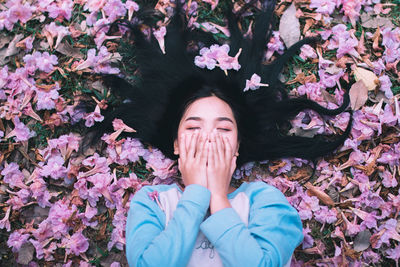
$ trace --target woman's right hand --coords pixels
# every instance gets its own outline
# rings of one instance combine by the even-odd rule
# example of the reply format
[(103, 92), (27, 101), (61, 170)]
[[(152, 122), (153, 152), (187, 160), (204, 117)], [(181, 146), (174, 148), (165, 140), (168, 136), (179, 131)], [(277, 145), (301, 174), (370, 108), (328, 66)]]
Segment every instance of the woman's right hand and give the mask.
[(190, 134), (182, 134), (178, 140), (179, 144), (179, 152), (178, 167), (182, 175), (183, 183), (187, 186), (191, 184), (198, 184), (203, 186), (207, 188), (207, 180), (206, 165), (209, 147), (209, 143), (207, 141), (207, 135), (203, 132), (201, 133), (197, 130)]

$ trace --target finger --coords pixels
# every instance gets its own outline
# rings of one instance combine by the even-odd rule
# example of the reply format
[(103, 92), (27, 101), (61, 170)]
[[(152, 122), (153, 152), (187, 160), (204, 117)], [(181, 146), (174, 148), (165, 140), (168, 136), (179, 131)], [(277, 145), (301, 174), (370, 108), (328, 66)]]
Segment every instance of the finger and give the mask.
[(231, 171), (230, 169), (231, 173), (230, 171), (231, 176), (232, 176), (236, 168), (236, 164), (237, 156), (233, 156), (232, 158), (231, 165)]
[(196, 146), (195, 157), (198, 158), (200, 157), (201, 153), (201, 152), (203, 148), (205, 137), (205, 132), (201, 131), (203, 132), (199, 133), (198, 142), (197, 140)]
[(211, 144), (211, 155), (210, 160), (211, 158), (211, 163), (213, 167), (216, 166), (218, 158), (217, 151), (215, 136), (215, 134), (211, 134), (213, 135), (212, 140), (210, 144)]
[(225, 160), (225, 153), (224, 144), (222, 140), (222, 137), (220, 133), (217, 133), (216, 135), (216, 139), (217, 151), (218, 157), (220, 162), (224, 162)]
[(226, 145), (225, 148), (225, 158), (227, 159), (231, 159), (233, 156), (232, 148), (230, 143), (228, 137), (224, 136), (223, 139), (224, 137), (225, 145)]
[(181, 134), (179, 140), (179, 159), (182, 159), (184, 162), (186, 158), (187, 149), (186, 151), (186, 136), (185, 134)]
[(185, 133), (185, 143), (186, 155), (189, 149), (191, 137), (192, 137), (193, 133)]
[(197, 141), (198, 135), (198, 130), (196, 130), (192, 135), (190, 142), (189, 148), (187, 156), (188, 159), (190, 159), (194, 158), (195, 152), (195, 146)]
[(195, 159), (197, 164), (201, 163), (200, 162), (200, 159), (202, 155), (203, 152), (206, 139), (206, 134), (203, 132), (202, 132), (199, 134), (198, 141), (196, 144), (196, 148)]
[(200, 158), (199, 163), (202, 166), (206, 166), (207, 162), (208, 155), (209, 149), (209, 143), (207, 140), (203, 142), (203, 144)]

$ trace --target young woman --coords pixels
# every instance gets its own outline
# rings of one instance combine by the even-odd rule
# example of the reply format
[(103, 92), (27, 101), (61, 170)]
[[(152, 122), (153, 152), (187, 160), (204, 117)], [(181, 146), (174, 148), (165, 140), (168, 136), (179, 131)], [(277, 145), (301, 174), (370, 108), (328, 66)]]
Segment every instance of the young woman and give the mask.
[(175, 153), (179, 155), (178, 164), (185, 188), (181, 188), (177, 184), (149, 186), (144, 187), (136, 193), (131, 202), (126, 229), (126, 254), (130, 266), (282, 266), (290, 263), (290, 256), (303, 239), (301, 220), (296, 210), (290, 206), (283, 194), (277, 189), (262, 182), (244, 183), (237, 189), (230, 185), (240, 145), (237, 121), (229, 104), (220, 98), (220, 92), (209, 87), (202, 90), (203, 95), (210, 96), (198, 98), (188, 105), (179, 123), (178, 136), (174, 143)]
[[(244, 38), (238, 26), (240, 16), (245, 10), (233, 14), (230, 1), (226, 1), (226, 13), (230, 35), (229, 48), (220, 46), (210, 33), (188, 28), (186, 18), (181, 11), (181, 3), (177, 1), (175, 12), (166, 28), (164, 51), (153, 35), (146, 36), (143, 31), (152, 27), (150, 20), (152, 13), (146, 12), (137, 15), (136, 21), (123, 23), (131, 34), (133, 44), (131, 53), (141, 80), (133, 85), (120, 77), (108, 75), (104, 77), (105, 83), (125, 99), (119, 107), (104, 114), (105, 120), (95, 128), (92, 144), (106, 131), (111, 131), (112, 119), (119, 118), (136, 131), (132, 136), (160, 150), (169, 158), (176, 159), (182, 180), (181, 184), (145, 186), (134, 195), (131, 201), (126, 227), (126, 251), (129, 264), (135, 266), (275, 266), (290, 265), (290, 259), (294, 250), (302, 241), (302, 225), (298, 214), (279, 190), (262, 182), (242, 183), (239, 188), (230, 187), (233, 171), (247, 162), (277, 159), (283, 157), (296, 157), (314, 160), (331, 152), (343, 143), (351, 130), (352, 116), (344, 134), (327, 138), (323, 135), (316, 135), (312, 138), (288, 135), (289, 122), (302, 110), (311, 109), (322, 115), (336, 115), (344, 111), (349, 103), (348, 92), (344, 96), (342, 105), (336, 109), (329, 110), (310, 100), (303, 98), (289, 98), (284, 86), (277, 78), (285, 63), (303, 44), (315, 42), (316, 38), (305, 38), (295, 44), (271, 64), (263, 65), (264, 51), (272, 32), (274, 1), (264, 1), (256, 17), (251, 37)], [(226, 53), (219, 63), (204, 59), (204, 54), (220, 49)], [(255, 73), (260, 78), (259, 89), (246, 91), (246, 84)], [(131, 63), (126, 55), (125, 64)]]

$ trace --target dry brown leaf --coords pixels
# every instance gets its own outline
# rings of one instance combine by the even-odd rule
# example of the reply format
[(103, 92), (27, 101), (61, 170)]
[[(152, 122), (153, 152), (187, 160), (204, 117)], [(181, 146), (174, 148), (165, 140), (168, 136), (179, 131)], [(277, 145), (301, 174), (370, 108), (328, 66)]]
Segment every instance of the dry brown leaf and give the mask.
[(65, 43), (60, 43), (55, 50), (64, 55), (79, 59), (83, 59), (84, 57), (85, 56), (81, 53), (79, 48), (71, 46), (68, 42), (63, 42)]
[(361, 56), (361, 54), (365, 54), (366, 48), (364, 44), (365, 43), (364, 38), (364, 29), (363, 29), (361, 34), (360, 41), (358, 43), (357, 47), (357, 51)]
[(334, 103), (337, 104), (336, 98), (328, 92), (327, 93), (326, 89), (321, 88), (320, 90), (322, 95), (323, 96), (325, 101), (328, 102)]
[(284, 42), (287, 48), (288, 48), (295, 43), (300, 40), (300, 25), (299, 20), (296, 16), (296, 9), (294, 4), (292, 3), (285, 11), (282, 16), (280, 22), (279, 26), (279, 30), (280, 36)]
[(374, 34), (372, 38), (373, 42), (373, 50), (378, 51), (376, 50), (381, 50), (383, 49), (379, 47), (379, 43), (380, 31), (380, 27), (378, 27)]
[(315, 186), (314, 186), (309, 182), (307, 182), (306, 185), (305, 185), (308, 190), (308, 192), (312, 195), (316, 196), (320, 201), (327, 205), (333, 206), (335, 204), (331, 197), (319, 188)]
[(377, 16), (378, 17), (372, 17), (372, 15), (367, 13), (362, 13), (360, 17), (361, 19), (361, 23), (364, 28), (369, 28), (388, 27), (393, 28), (394, 26), (392, 22), (389, 18)]
[(3, 65), (5, 64), (10, 60), (6, 58), (14, 55), (17, 54), (20, 49), (15, 45), (25, 36), (22, 34), (17, 34), (9, 44), (7, 48), (5, 48), (5, 47), (0, 50), (0, 65)]
[(379, 82), (378, 77), (373, 72), (360, 67), (355, 67), (353, 71), (354, 71), (355, 79), (357, 81), (362, 80), (368, 89), (370, 91), (374, 91), (377, 86)]
[(361, 108), (366, 102), (368, 98), (368, 89), (362, 80), (359, 80), (351, 86), (349, 94), (350, 98), (351, 107), (353, 110), (357, 110)]

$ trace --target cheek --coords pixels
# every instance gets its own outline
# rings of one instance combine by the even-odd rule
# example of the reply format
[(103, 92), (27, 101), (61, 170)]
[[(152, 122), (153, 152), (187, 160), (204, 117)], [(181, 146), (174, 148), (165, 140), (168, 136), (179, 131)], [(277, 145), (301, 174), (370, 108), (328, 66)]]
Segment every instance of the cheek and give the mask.
[(234, 150), (235, 150), (237, 146), (237, 134), (235, 133), (227, 133), (222, 135), (225, 136), (228, 138), (228, 141), (233, 151)]

